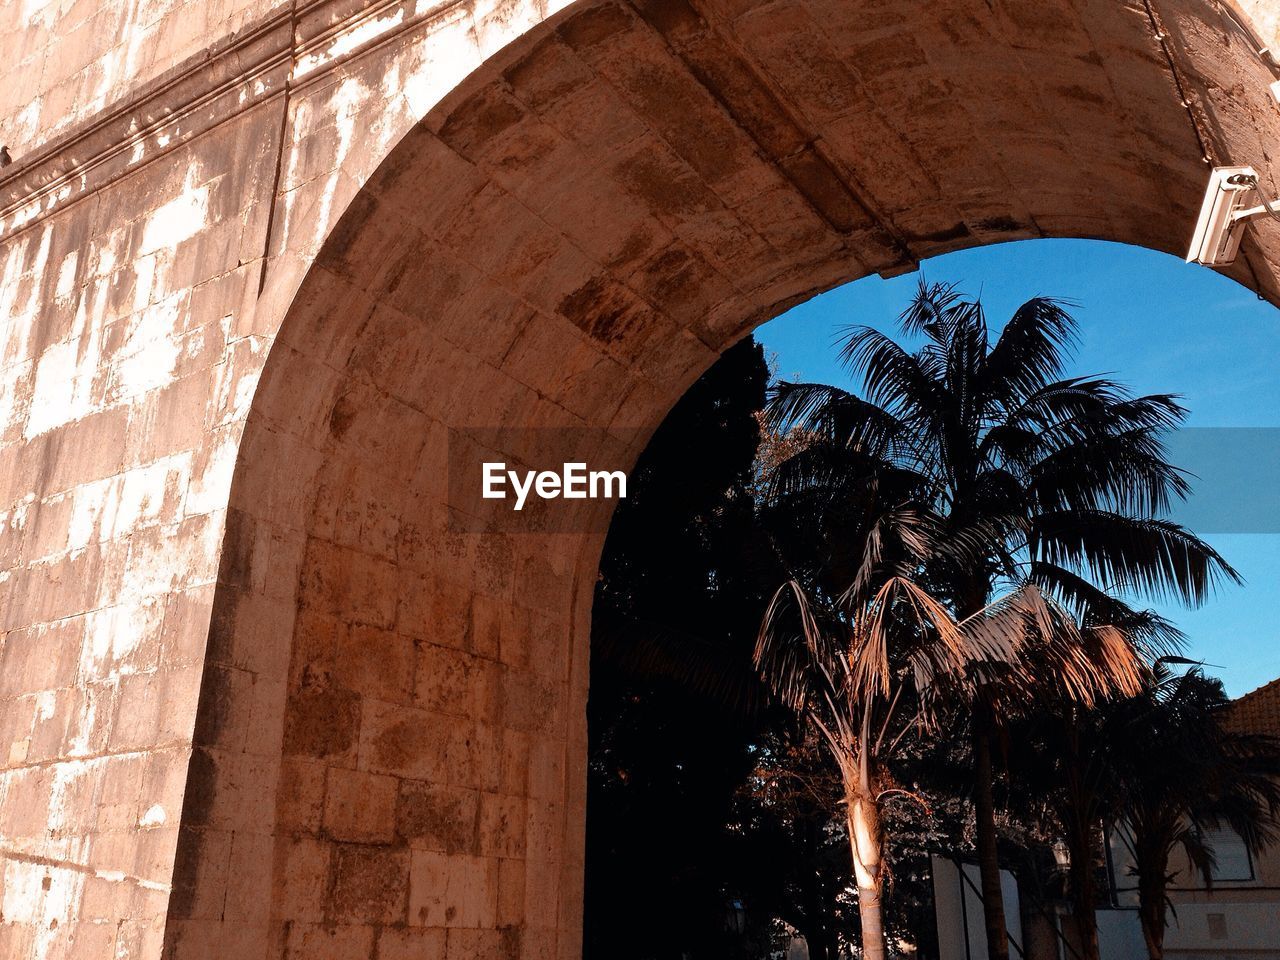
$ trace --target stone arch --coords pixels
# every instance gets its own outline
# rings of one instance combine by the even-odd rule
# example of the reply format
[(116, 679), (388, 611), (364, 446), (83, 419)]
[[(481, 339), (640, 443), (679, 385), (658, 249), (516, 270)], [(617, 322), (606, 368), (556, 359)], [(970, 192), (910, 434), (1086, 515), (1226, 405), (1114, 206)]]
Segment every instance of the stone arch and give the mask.
[[(608, 458), (627, 463), (688, 384), (737, 338), (800, 299), (872, 272), (890, 274), (959, 247), (1037, 236), (1089, 236), (1175, 251), (1186, 241), (1202, 190), (1206, 149), (1219, 161), (1259, 162), (1280, 125), (1266, 67), (1219, 5), (1195, 0), (1161, 3), (1165, 35), (1142, 3), (849, 3), (838, 0), (579, 0), (502, 48), (408, 132), (360, 187), (290, 300), (248, 415), (233, 482), (166, 934), (171, 956), (574, 957), (579, 952), (588, 630), (592, 581), (610, 507), (589, 501), (554, 528), (507, 530), (493, 507), (449, 485), (449, 451), (474, 448), (530, 465)], [(1276, 232), (1264, 224), (1232, 274), (1275, 301)], [(1183, 106), (1187, 83), (1219, 106), (1211, 115)]]

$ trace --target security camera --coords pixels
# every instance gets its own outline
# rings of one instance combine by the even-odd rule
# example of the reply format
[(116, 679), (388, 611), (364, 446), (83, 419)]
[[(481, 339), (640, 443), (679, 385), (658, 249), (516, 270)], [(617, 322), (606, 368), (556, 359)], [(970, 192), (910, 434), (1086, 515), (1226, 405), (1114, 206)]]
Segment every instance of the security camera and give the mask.
[(1256, 170), (1247, 166), (1215, 167), (1212, 171), (1186, 261), (1211, 266), (1227, 265), (1234, 262), (1246, 223), (1264, 215), (1280, 218), (1280, 207), (1261, 198)]

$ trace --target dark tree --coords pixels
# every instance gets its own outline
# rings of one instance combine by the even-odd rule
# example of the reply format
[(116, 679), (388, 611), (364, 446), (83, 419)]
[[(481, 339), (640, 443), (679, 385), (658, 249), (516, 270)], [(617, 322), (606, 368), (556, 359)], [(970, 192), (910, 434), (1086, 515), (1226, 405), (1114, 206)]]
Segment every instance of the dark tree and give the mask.
[[(1140, 693), (1086, 710), (1070, 704), (1048, 705), (1042, 714), (1014, 727), (1013, 748), (1028, 758), (1026, 789), (1046, 808), (1050, 826), (1064, 839), (1070, 852), (1069, 892), (1076, 917), (1092, 918), (1101, 891), (1097, 888), (1104, 824), (1119, 825), (1129, 833), (1144, 935), (1150, 960), (1163, 960), (1168, 887), (1179, 871), (1174, 862), (1179, 853), (1191, 871), (1211, 883), (1215, 852), (1203, 837), (1206, 828), (1230, 827), (1256, 855), (1275, 838), (1276, 817), (1280, 804), (1280, 744), (1268, 737), (1232, 731), (1227, 720), (1228, 700), (1220, 682), (1197, 669), (1179, 674), (1156, 662)], [(1097, 939), (1092, 924), (1078, 932), (1086, 948)]]
[(593, 618), (591, 691), (588, 704), (589, 750), (584, 955), (591, 960), (659, 960), (684, 957), (729, 958), (745, 942), (735, 923), (736, 871), (744, 859), (728, 826), (735, 793), (753, 768), (749, 748), (760, 721), (761, 694), (751, 667), (751, 648), (765, 602), (756, 566), (759, 551), (750, 488), (759, 433), (756, 413), (764, 404), (768, 372), (760, 347), (750, 338), (731, 348), (682, 398), (654, 436), (629, 479), (628, 498), (618, 505), (603, 552)]

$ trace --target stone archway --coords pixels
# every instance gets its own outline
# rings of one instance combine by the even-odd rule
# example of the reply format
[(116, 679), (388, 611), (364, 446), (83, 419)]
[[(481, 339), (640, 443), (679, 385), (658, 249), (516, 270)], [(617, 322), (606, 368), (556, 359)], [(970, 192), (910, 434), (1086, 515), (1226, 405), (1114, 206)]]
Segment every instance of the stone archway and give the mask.
[[(406, 136), (365, 186), (312, 267), (282, 327), (251, 414), (232, 504), (234, 524), (277, 577), (269, 543), (290, 543), (280, 579), (298, 583), (275, 815), (261, 824), (272, 845), (270, 949), (363, 956), (377, 943), (479, 956), (573, 956), (579, 945), (587, 622), (599, 536), (453, 532), (449, 514), (476, 506), (449, 501), (447, 443), (496, 425), (562, 429), (563, 448), (497, 450), (512, 462), (592, 459), (605, 438), (644, 437), (694, 377), (737, 337), (797, 300), (868, 272), (896, 272), (940, 251), (1027, 236), (1089, 235), (1171, 249), (1182, 243), (1199, 197), (1202, 170), (1189, 118), (1156, 68), (1164, 104), (1123, 94), (1138, 64), (1151, 66), (1150, 22), (1114, 9), (1099, 22), (1007, 8), (991, 20), (960, 8), (926, 48), (906, 25), (923, 12), (821, 3), (692, 5), (662, 2), (575, 6), (498, 55)], [(198, 794), (218, 796), (217, 752)], [(231, 643), (278, 642), (237, 625)], [(220, 605), (237, 611), (247, 591), (224, 588)], [(1036, 98), (1015, 77), (1035, 77)]]
[[(277, 16), (252, 39), (288, 33), (291, 54), (274, 173), (254, 174), (251, 209), (236, 209), (234, 163), (194, 201), (148, 218), (130, 253), (153, 257), (155, 224), (183, 237), (172, 271), (198, 272), (211, 250), (259, 242), (251, 275), (206, 296), (226, 316), (223, 364), (249, 373), (183, 399), (207, 472), (232, 482), (201, 486), (217, 517), (198, 529), (178, 526), (157, 545), (217, 544), (196, 560), (201, 587), (147, 586), (169, 606), (160, 658), (185, 655), (180, 723), (156, 719), (154, 695), (112, 708), (137, 731), (127, 750), (144, 758), (163, 741), (177, 758), (155, 794), (170, 820), (124, 812), (106, 844), (97, 840), (94, 802), (46, 802), (96, 853), (22, 854), (22, 882), (34, 889), (44, 868), (80, 880), (55, 905), (10, 915), (15, 956), (70, 956), (76, 938), (46, 932), (55, 915), (85, 943), (120, 950), (129, 921), (132, 955), (271, 957), (574, 957), (579, 951), (588, 616), (608, 505), (588, 503), (556, 532), (506, 532), (483, 506), (448, 486), (449, 450), (470, 444), (530, 465), (603, 457), (628, 461), (690, 382), (736, 339), (795, 302), (870, 272), (897, 273), (946, 250), (1025, 237), (1088, 236), (1178, 251), (1188, 236), (1204, 182), (1204, 157), (1266, 166), (1280, 123), (1267, 68), (1246, 28), (1210, 0), (900, 3), (835, 0), (581, 0), (560, 11), (516, 0), (457, 16), (457, 8), (409, 13), (394, 2), (314, 20)], [(1253, 231), (1233, 275), (1276, 301), (1280, 233), (1269, 223)], [(6, 803), (6, 838), (44, 835), (12, 812), (52, 788), (19, 757)], [(101, 798), (111, 788), (116, 752), (82, 775)], [(9, 624), (27, 631), (43, 613), (28, 600), (8, 605)], [(47, 768), (82, 774), (71, 732)], [(41, 597), (66, 577), (41, 569), (16, 596)], [(272, 126), (265, 113), (227, 149), (244, 149)], [(185, 183), (182, 152), (162, 154), (172, 183)], [(349, 59), (322, 76), (316, 63), (340, 48)], [(33, 246), (50, 290), (63, 282)], [(159, 436), (154, 419), (129, 430)]]

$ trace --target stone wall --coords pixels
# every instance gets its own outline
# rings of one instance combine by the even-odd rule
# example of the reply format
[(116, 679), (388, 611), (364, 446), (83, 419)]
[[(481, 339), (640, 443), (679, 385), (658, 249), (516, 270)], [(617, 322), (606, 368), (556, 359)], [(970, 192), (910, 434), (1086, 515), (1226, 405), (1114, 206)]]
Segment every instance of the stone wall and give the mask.
[[(36, 4), (26, 0), (0, 12), (4, 83), (0, 131), (16, 162), (0, 173), (0, 739), (1, 952), (12, 957), (575, 957), (579, 949), (589, 604), (608, 506), (589, 505), (551, 528), (518, 529), (446, 482), (451, 445), (541, 467), (571, 458), (629, 460), (685, 387), (735, 338), (804, 297), (871, 272), (895, 273), (948, 249), (1036, 236), (1093, 236), (1180, 252), (1195, 214), (1209, 157), (1266, 166), (1280, 118), (1254, 38), (1202, 0), (894, 3), (838, 0), (581, 2), (563, 10), (526, 0), (492, 3)], [(1273, 297), (1276, 228), (1254, 229), (1234, 276)]]
[(259, 0), (117, 0), (113, 3), (58, 0), (15, 0), (0, 10), (0, 139), (14, 156), (23, 156), (57, 136), (97, 121), (105, 111), (140, 87), (215, 49), (236, 33), (256, 27), (269, 12), (288, 9), (289, 4)]

